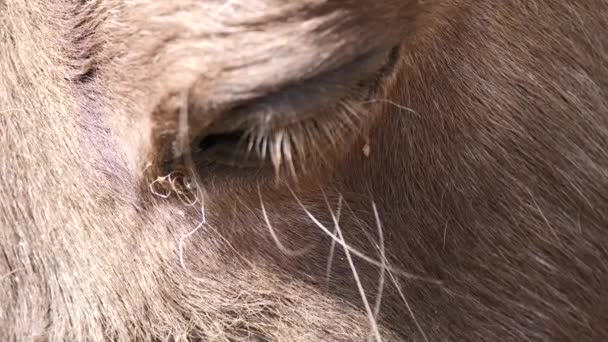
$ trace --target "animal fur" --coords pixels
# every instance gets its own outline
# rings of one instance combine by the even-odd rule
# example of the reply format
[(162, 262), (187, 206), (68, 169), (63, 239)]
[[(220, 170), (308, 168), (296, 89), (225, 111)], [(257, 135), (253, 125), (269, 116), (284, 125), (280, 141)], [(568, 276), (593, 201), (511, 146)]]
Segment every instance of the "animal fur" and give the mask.
[[(573, 1), (355, 0), (334, 1), (218, 0), (0, 0), (0, 341), (362, 341), (370, 338), (385, 341), (608, 341), (608, 33), (608, 3), (604, 0)], [(196, 162), (184, 168), (166, 162), (177, 154), (174, 143), (180, 136), (180, 113), (188, 112), (187, 130), (195, 138), (226, 113), (225, 104), (250, 100), (281, 86), (339, 67), (362, 51), (387, 51), (396, 50), (397, 60), (366, 99), (353, 96), (317, 115), (317, 128), (300, 126), (301, 141), (294, 148), (296, 178), (232, 169), (221, 173)]]

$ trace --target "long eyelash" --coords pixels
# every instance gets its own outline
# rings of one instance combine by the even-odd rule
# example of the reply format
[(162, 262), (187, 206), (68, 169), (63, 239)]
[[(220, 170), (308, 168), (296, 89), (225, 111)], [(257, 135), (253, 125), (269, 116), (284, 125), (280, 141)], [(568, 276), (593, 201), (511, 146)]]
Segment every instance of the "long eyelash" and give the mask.
[(283, 171), (295, 178), (299, 173), (306, 172), (308, 165), (313, 162), (312, 157), (315, 163), (325, 163), (329, 159), (327, 154), (352, 140), (352, 136), (361, 134), (362, 124), (361, 118), (364, 113), (364, 108), (346, 99), (338, 103), (332, 116), (326, 116), (319, 118), (313, 118), (275, 129), (269, 129), (262, 126), (248, 130), (244, 137), (247, 154), (254, 153), (264, 161), (270, 161), (278, 178)]

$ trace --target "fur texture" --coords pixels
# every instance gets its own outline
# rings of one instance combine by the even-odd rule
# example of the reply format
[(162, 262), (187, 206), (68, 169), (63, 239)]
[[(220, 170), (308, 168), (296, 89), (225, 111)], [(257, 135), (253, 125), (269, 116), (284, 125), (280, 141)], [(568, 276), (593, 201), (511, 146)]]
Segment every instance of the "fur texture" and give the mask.
[[(608, 341), (608, 59), (608, 3), (604, 0), (568, 1), (355, 0), (333, 1), (101, 0), (0, 0), (0, 341), (362, 341), (370, 338), (385, 341)], [(282, 88), (334, 70), (365, 52), (396, 58), (377, 79), (311, 113), (311, 120), (277, 129), (263, 120), (250, 123), (256, 152), (269, 155), (275, 167), (271, 172), (206, 165), (189, 148), (219, 122), (233, 123), (231, 110)], [(276, 167), (290, 160), (296, 164), (290, 177)], [(330, 74), (330, 83), (346, 82), (351, 73)], [(313, 90), (331, 84), (313, 83)]]

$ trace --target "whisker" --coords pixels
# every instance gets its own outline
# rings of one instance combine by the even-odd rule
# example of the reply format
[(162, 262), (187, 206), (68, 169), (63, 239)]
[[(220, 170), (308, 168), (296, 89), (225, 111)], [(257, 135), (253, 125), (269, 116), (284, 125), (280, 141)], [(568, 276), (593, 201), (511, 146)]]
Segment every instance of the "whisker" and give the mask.
[(384, 287), (385, 279), (385, 275), (387, 260), (385, 250), (385, 245), (383, 231), (382, 227), (377, 210), (375, 202), (372, 201), (372, 206), (374, 211), (378, 233), (379, 246), (380, 250), (380, 256), (384, 267), (381, 267), (379, 279), (378, 290), (374, 310), (374, 315), (377, 319), (379, 315)]
[[(310, 219), (324, 232), (330, 237), (335, 240), (337, 244), (347, 249), (354, 255), (360, 258), (369, 263), (378, 267), (383, 267), (382, 263), (368, 256), (354, 248), (350, 246), (343, 243), (340, 238), (335, 235), (320, 222), (312, 214), (304, 205), (297, 196), (292, 189), (288, 185), (288, 188), (294, 197), (297, 202)], [(422, 276), (415, 275), (401, 270), (396, 268), (388, 268), (393, 272), (402, 276), (409, 279), (421, 281), (431, 283), (436, 285), (440, 285), (443, 283), (439, 280), (430, 278)]]
[(429, 342), (429, 340), (426, 334), (419, 323), (409, 303), (409, 302), (404, 295), (398, 280), (395, 276), (390, 273), (389, 274), (390, 278), (397, 290), (400, 297), (404, 303), (409, 314), (412, 318), (412, 319), (418, 330), (421, 334), (425, 342)]
[(204, 226), (206, 225), (206, 221), (204, 207), (203, 205), (201, 209), (202, 218), (200, 223), (194, 229), (183, 236), (179, 239), (178, 247), (180, 264), (182, 268), (187, 270), (187, 267), (185, 265), (184, 258), (183, 254), (185, 241), (191, 236)]
[(295, 257), (296, 256), (301, 256), (309, 252), (311, 248), (304, 248), (296, 250), (292, 250), (283, 245), (276, 234), (276, 233), (271, 224), (266, 211), (259, 184), (258, 184), (257, 188), (262, 212), (266, 225), (272, 238), (279, 249), (283, 253), (289, 256)]
[(156, 189), (155, 185), (160, 184), (162, 187), (162, 183), (166, 182), (167, 177), (159, 177), (149, 184), (149, 188), (152, 194), (154, 194), (154, 195), (165, 199), (170, 197), (171, 193), (169, 190), (166, 190), (166, 193), (162, 193)]
[[(367, 231), (364, 227), (361, 227), (364, 234), (373, 245), (380, 254), (382, 265), (379, 274), (379, 278), (377, 294), (375, 303), (374, 308), (374, 313), (376, 318), (378, 318), (381, 307), (381, 302), (384, 289), (387, 268), (386, 266), (388, 262), (386, 257), (384, 237), (382, 225), (377, 221), (376, 225), (378, 232), (378, 243), (374, 242), (373, 237)], [(351, 214), (356, 216), (352, 209), (348, 204), (349, 203), (344, 202), (346, 207), (350, 210)], [(372, 201), (372, 205), (375, 206), (375, 202)], [(336, 243), (332, 239), (332, 244)]]
[(187, 182), (186, 188), (195, 193), (193, 205), (199, 200), (201, 204), (201, 221), (195, 228), (180, 238), (178, 245), (180, 265), (183, 269), (187, 270), (184, 260), (184, 247), (186, 240), (207, 224), (205, 209), (205, 197), (204, 190), (199, 183), (191, 153), (189, 141), (189, 124), (188, 111), (189, 93), (185, 92), (183, 95), (178, 120), (178, 132), (177, 136), (178, 150), (181, 152), (184, 159), (184, 163), (192, 178), (191, 182)]
[[(335, 239), (331, 239), (331, 243), (329, 253), (327, 265), (326, 270), (326, 280), (328, 284), (329, 284), (332, 265), (335, 251), (336, 241)], [(339, 222), (341, 214), (342, 206), (342, 197), (340, 197), (338, 202), (336, 214), (336, 220)], [(337, 229), (334, 227), (333, 233), (335, 234), (337, 233)]]
[[(363, 303), (371, 325), (372, 331), (377, 342), (381, 342), (382, 338), (379, 331), (378, 325), (371, 308), (361, 281), (348, 248), (344, 248), (345, 255), (352, 271), (353, 276)], [(346, 242), (343, 235), (338, 222), (331, 208), (329, 208), (335, 228), (343, 246), (347, 246)], [(339, 200), (340, 206), (342, 201), (342, 195), (340, 195)], [(329, 204), (326, 195), (324, 200)]]
[[(374, 246), (375, 248), (380, 254), (382, 265), (379, 276), (378, 290), (376, 299), (375, 308), (375, 314), (377, 318), (381, 307), (381, 301), (385, 283), (386, 279), (386, 272), (391, 272), (391, 270), (387, 269), (388, 261), (386, 257), (385, 244), (383, 230), (382, 226), (379, 220), (377, 218), (376, 223), (378, 234), (378, 242), (376, 243), (370, 233), (364, 227), (360, 227), (363, 233)], [(344, 202), (345, 206), (350, 212), (354, 216), (356, 217), (356, 214), (348, 204), (347, 202)], [(376, 202), (372, 201), (372, 206), (375, 207), (375, 203)]]
[(408, 107), (399, 104), (393, 101), (386, 99), (371, 99), (367, 101), (359, 102), (362, 104), (368, 104), (380, 102), (382, 103), (386, 103), (396, 107), (396, 108), (404, 110), (409, 112), (413, 114), (419, 115), (419, 113), (412, 109)]
[[(397, 278), (389, 271), (389, 276), (391, 279), (398, 292), (398, 293), (405, 305), (407, 310), (418, 330), (421, 334), (425, 342), (429, 342), (428, 338), (426, 334), (422, 328), (415, 315), (411, 306), (403, 293), (403, 292)], [(374, 213), (375, 219), (378, 226), (381, 226), (381, 221), (379, 217), (378, 211), (375, 203), (372, 202), (372, 206)], [(384, 260), (387, 265), (389, 265), (388, 261), (384, 256)]]

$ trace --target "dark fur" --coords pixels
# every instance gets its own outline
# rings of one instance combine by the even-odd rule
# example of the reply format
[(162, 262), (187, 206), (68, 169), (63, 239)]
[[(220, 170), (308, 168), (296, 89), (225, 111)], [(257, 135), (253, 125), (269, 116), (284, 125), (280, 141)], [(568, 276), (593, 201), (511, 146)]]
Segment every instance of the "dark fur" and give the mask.
[[(243, 0), (223, 9), (224, 1), (183, 0), (177, 1), (134, 0), (60, 1), (0, 0), (0, 341), (205, 340), (351, 341), (368, 339), (369, 324), (342, 248), (337, 247), (329, 282), (325, 273), (331, 239), (314, 224), (301, 204), (330, 229), (340, 195), (345, 201), (339, 221), (347, 242), (375, 259), (380, 259), (374, 203), (378, 209), (387, 257), (396, 280), (386, 275), (379, 320), (384, 340), (452, 341), (608, 341), (608, 15), (606, 0), (514, 1), (300, 0)], [(398, 60), (374, 89), (371, 102), (355, 95), (344, 103), (355, 108), (355, 135), (338, 123), (343, 110), (332, 106), (318, 116), (329, 137), (316, 130), (302, 140), (297, 180), (287, 177), (277, 182), (272, 174), (213, 170), (197, 164), (198, 203), (191, 207), (175, 196), (163, 199), (151, 193), (148, 184), (181, 166), (165, 162), (176, 155), (180, 110), (189, 109), (188, 129), (195, 138), (226, 113), (227, 105), (262, 95), (278, 84), (286, 84), (335, 68), (364, 50), (387, 50), (398, 45)], [(380, 268), (355, 257), (356, 267), (371, 303), (377, 295)], [(260, 197), (281, 243), (292, 250), (307, 249), (304, 255), (285, 255), (270, 235), (261, 208)], [(199, 201), (204, 200), (206, 225), (193, 232), (202, 219)]]

